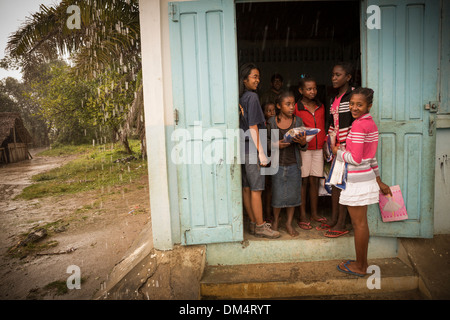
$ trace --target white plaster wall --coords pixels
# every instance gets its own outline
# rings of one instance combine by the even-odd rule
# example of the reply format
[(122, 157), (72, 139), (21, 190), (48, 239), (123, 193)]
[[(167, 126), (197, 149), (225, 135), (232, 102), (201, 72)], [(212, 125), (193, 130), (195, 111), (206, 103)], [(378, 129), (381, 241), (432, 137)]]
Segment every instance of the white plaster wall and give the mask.
[(140, 17), (142, 45), (142, 58), (144, 102), (148, 158), (149, 186), (153, 241), (154, 247), (161, 250), (170, 250), (173, 246), (171, 223), (171, 215), (169, 195), (168, 171), (166, 157), (166, 135), (165, 126), (167, 113), (165, 109), (166, 104), (164, 92), (164, 88), (172, 88), (164, 82), (163, 68), (162, 21), (160, 2), (156, 0), (140, 0)]
[(140, 0), (140, 16), (142, 47), (142, 62), (144, 86), (144, 104), (147, 142), (150, 195), (150, 202), (153, 231), (153, 244), (156, 249), (163, 250), (171, 250), (174, 244), (181, 242), (178, 202), (177, 196), (178, 190), (175, 164), (170, 161), (170, 155), (172, 143), (170, 138), (174, 128), (171, 67), (171, 58), (169, 28), (168, 0)]

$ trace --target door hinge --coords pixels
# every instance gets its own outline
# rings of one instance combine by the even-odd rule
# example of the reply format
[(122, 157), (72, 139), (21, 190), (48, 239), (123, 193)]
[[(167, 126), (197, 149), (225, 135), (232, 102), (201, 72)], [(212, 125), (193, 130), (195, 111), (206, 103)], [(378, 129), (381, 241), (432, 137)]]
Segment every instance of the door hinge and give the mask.
[(179, 113), (178, 109), (174, 109), (174, 117), (175, 125), (178, 125), (179, 119)]
[(179, 21), (179, 17), (178, 4), (176, 3), (169, 3), (169, 16), (170, 16), (172, 21), (174, 22), (178, 22)]

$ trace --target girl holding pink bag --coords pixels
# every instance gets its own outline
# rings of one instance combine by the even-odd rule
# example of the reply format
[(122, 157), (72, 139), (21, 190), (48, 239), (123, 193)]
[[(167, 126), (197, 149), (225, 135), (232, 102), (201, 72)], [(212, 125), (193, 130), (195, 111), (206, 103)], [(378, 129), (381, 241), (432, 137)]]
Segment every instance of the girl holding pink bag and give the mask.
[(380, 180), (378, 165), (375, 156), (378, 144), (378, 129), (372, 117), (369, 112), (372, 106), (374, 90), (367, 88), (357, 88), (351, 94), (349, 104), (349, 108), (354, 119), (351, 129), (347, 137), (345, 151), (336, 146), (332, 150), (339, 160), (348, 164), (347, 180), (345, 190), (340, 191), (339, 204), (347, 206), (351, 219), (354, 231), (356, 257), (356, 261), (350, 260), (343, 262), (337, 266), (338, 270), (345, 273), (358, 276), (365, 276), (368, 265), (367, 256), (369, 237), (369, 230), (367, 220), (367, 211), (368, 205), (378, 203), (380, 189), (383, 194), (388, 194), (392, 195), (390, 188)]

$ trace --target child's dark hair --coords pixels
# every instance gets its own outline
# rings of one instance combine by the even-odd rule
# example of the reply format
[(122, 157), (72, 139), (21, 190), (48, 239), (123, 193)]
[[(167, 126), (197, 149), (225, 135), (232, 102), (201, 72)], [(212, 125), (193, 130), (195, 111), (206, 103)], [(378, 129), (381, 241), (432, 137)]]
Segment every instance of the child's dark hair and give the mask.
[(360, 94), (366, 97), (365, 98), (365, 99), (368, 105), (370, 105), (373, 103), (374, 91), (370, 88), (365, 88), (361, 87), (356, 89), (351, 92), (350, 98), (355, 94)]
[(277, 74), (279, 73), (272, 75), (271, 79), (271, 83), (272, 83), (277, 79), (279, 79), (282, 83), (283, 81), (283, 76), (282, 78), (281, 74)]
[(312, 77), (308, 75), (301, 75), (298, 85), (299, 88), (304, 88), (307, 81), (308, 82), (315, 82), (317, 84), (316, 80)]
[[(295, 96), (293, 92), (291, 91), (282, 91), (278, 96), (275, 102), (276, 106), (278, 105), (282, 106), (281, 105), (284, 99), (288, 97), (293, 97), (295, 100)], [(276, 116), (279, 122), (280, 119), (280, 109), (276, 107), (275, 109), (276, 113)]]
[(337, 66), (343, 67), (341, 68), (347, 73), (345, 74), (349, 74), (353, 77), (350, 79), (354, 79), (353, 78), (354, 69), (352, 64), (347, 62), (339, 62), (335, 64), (335, 68)]
[(245, 86), (243, 81), (248, 78), (248, 77), (253, 69), (257, 69), (259, 72), (259, 68), (253, 63), (247, 63), (243, 65), (242, 65), (239, 70), (239, 97), (241, 97), (244, 93), (246, 90)]
[[(302, 74), (299, 81), (298, 86), (299, 89), (305, 88), (306, 82), (314, 82), (317, 86), (317, 81), (312, 76), (308, 75), (304, 75)], [(321, 103), (316, 96), (313, 100), (314, 101), (319, 105), (321, 105)], [(303, 95), (300, 95), (300, 101), (303, 97)]]
[(276, 110), (276, 103), (275, 103), (271, 101), (266, 101), (268, 102), (263, 103), (261, 106), (263, 112), (265, 112), (267, 107), (270, 105), (274, 105)]

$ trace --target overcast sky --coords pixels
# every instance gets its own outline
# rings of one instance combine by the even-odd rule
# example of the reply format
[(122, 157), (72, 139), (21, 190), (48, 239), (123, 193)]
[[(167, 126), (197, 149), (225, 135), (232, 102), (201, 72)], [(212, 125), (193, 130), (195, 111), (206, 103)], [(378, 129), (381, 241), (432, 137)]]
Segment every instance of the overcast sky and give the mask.
[[(15, 32), (26, 19), (26, 17), (38, 11), (40, 4), (51, 5), (61, 2), (58, 0), (0, 0), (0, 60), (5, 56), (5, 49), (8, 38), (11, 33)], [(9, 76), (14, 77), (20, 80), (21, 78), (20, 71), (7, 71), (4, 69), (0, 68), (0, 80)]]

